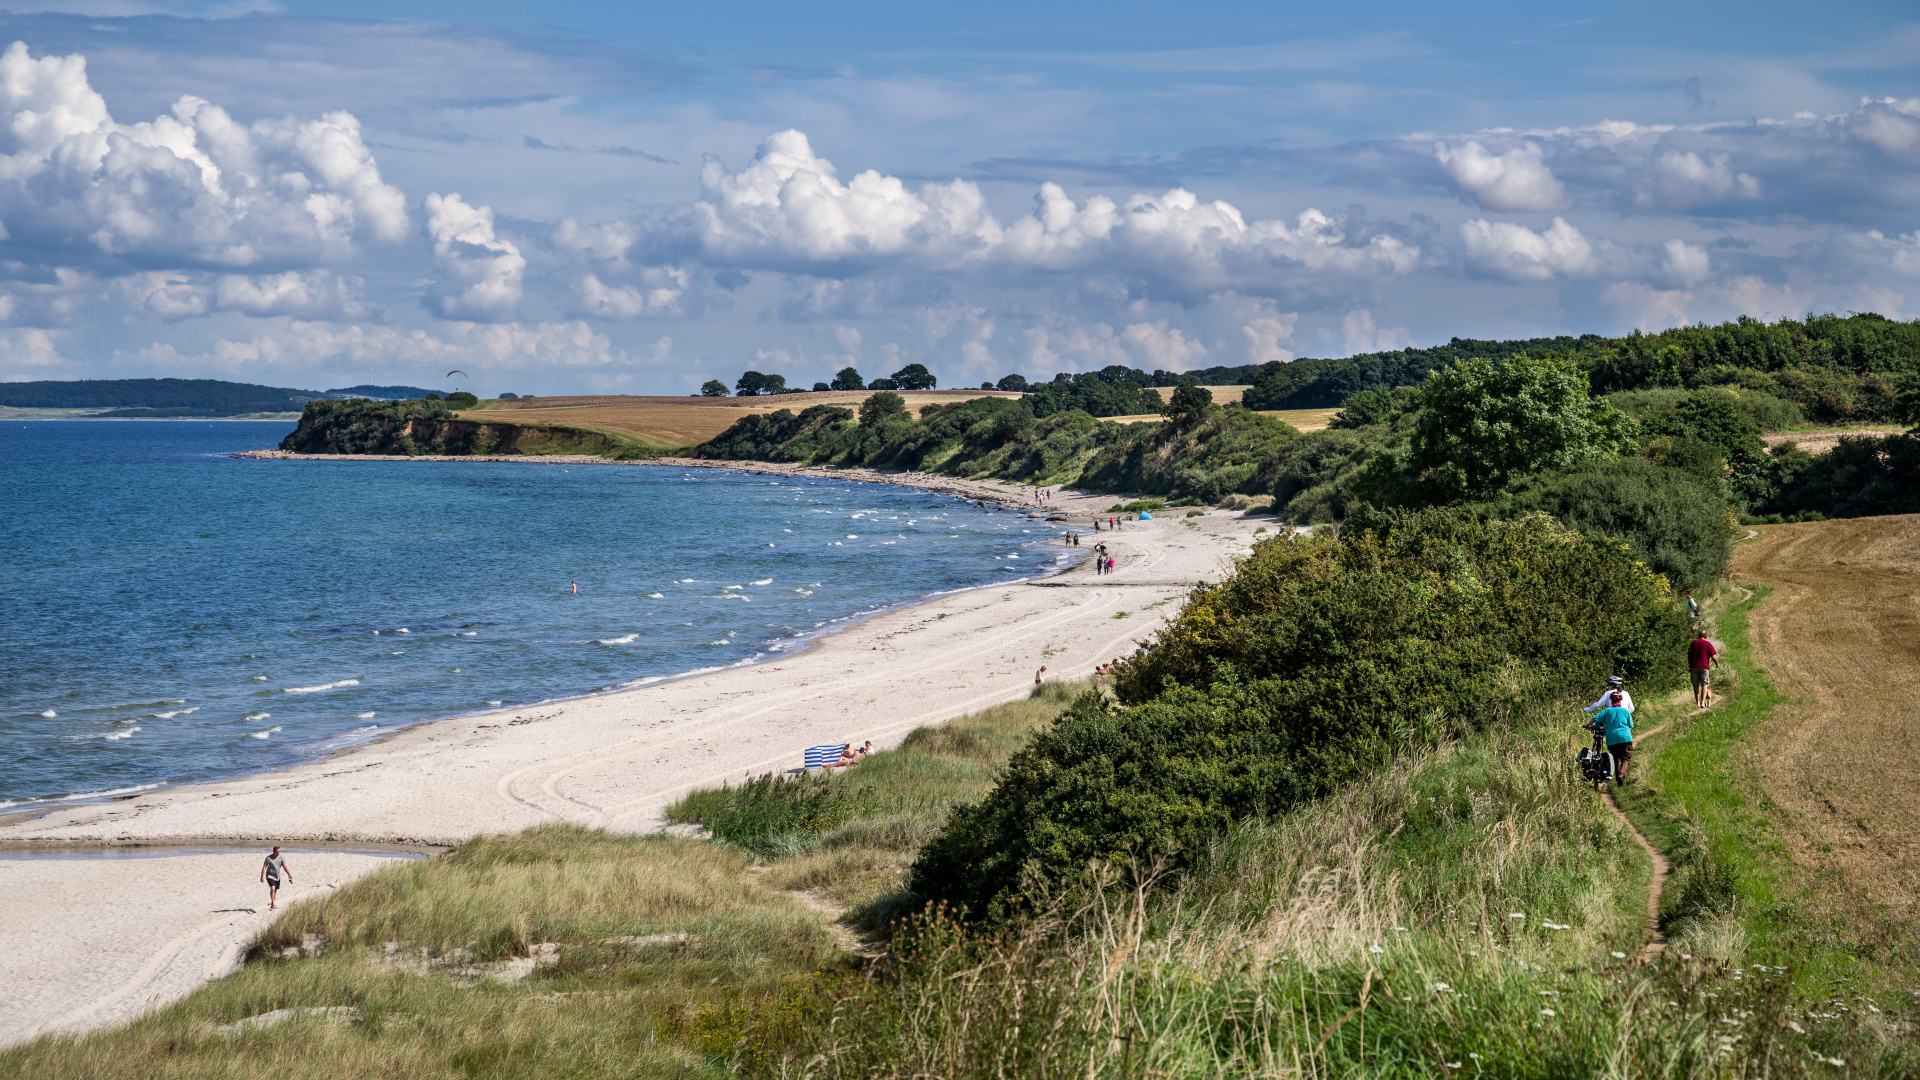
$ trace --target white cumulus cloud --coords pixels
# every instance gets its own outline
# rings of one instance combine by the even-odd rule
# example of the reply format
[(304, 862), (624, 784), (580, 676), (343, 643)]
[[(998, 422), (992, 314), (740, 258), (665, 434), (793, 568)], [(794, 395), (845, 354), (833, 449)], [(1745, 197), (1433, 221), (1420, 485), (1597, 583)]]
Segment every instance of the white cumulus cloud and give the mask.
[(497, 322), (511, 317), (523, 297), (523, 276), (527, 261), (513, 242), (496, 236), (491, 206), (471, 206), (457, 192), (445, 195), (431, 194), (426, 198), (427, 230), (433, 242), (435, 264), (443, 276), (426, 298), (430, 309), (444, 318)]
[(1707, 278), (1712, 272), (1711, 260), (1705, 248), (1689, 244), (1677, 237), (1664, 243), (1660, 270), (1665, 277), (1683, 286), (1692, 286)]
[(687, 289), (690, 279), (685, 271), (670, 266), (643, 269), (636, 284), (608, 284), (592, 273), (583, 276), (578, 283), (578, 315), (614, 320), (631, 320), (640, 318), (673, 316), (681, 313), (680, 299)]
[(238, 270), (267, 263), (311, 265), (348, 256), (362, 237), (393, 243), (407, 235), (408, 223), (403, 194), (383, 181), (354, 116), (338, 111), (313, 120), (281, 119), (241, 125), (218, 106), (193, 96), (180, 97), (167, 115), (136, 124), (118, 123), (89, 82), (83, 55), (32, 57), (25, 43), (17, 41), (0, 54), (0, 216), (16, 250), (29, 250), (52, 261)]
[(1169, 328), (1168, 320), (1163, 319), (1153, 323), (1134, 323), (1121, 330), (1120, 338), (1142, 365), (1178, 372), (1197, 365), (1207, 357), (1208, 353), (1202, 342), (1188, 338), (1179, 328)]
[(1401, 327), (1384, 328), (1377, 326), (1372, 312), (1367, 309), (1357, 309), (1347, 313), (1343, 318), (1342, 329), (1344, 342), (1348, 353), (1353, 354), (1387, 351), (1406, 347), (1411, 342), (1407, 330)]
[(1564, 187), (1545, 163), (1543, 152), (1536, 143), (1524, 143), (1495, 156), (1476, 140), (1469, 140), (1457, 148), (1442, 142), (1434, 145), (1434, 155), (1448, 175), (1484, 208), (1496, 210), (1545, 210), (1562, 209), (1570, 205)]
[(1518, 224), (1473, 219), (1463, 223), (1459, 230), (1469, 261), (1483, 269), (1512, 279), (1544, 281), (1559, 276), (1578, 274), (1590, 268), (1593, 262), (1593, 246), (1581, 232), (1562, 218), (1556, 216), (1546, 230), (1536, 232)]
[(1033, 213), (1004, 224), (992, 213), (977, 185), (963, 180), (914, 186), (870, 169), (843, 183), (833, 163), (817, 155), (803, 132), (789, 130), (767, 137), (752, 163), (735, 173), (711, 158), (702, 169), (703, 197), (622, 246), (618, 229), (570, 227), (566, 241), (607, 258), (632, 258), (629, 247), (693, 255), (710, 264), (801, 272), (883, 266), (938, 271), (1002, 268), (1034, 270), (1102, 270), (1156, 277), (1190, 290), (1299, 270), (1357, 276), (1388, 276), (1409, 272), (1419, 262), (1419, 249), (1384, 233), (1351, 243), (1340, 218), (1311, 208), (1286, 220), (1247, 220), (1237, 208), (1223, 201), (1204, 201), (1185, 189), (1130, 196), (1121, 202), (1099, 195), (1077, 203), (1058, 184), (1042, 184)]

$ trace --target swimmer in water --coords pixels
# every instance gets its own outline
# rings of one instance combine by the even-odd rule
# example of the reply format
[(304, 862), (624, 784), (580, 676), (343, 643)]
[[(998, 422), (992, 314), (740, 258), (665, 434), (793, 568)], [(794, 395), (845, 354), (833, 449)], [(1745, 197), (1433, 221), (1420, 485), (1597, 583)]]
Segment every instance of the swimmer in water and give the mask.
[(572, 590), (572, 594), (577, 596), (578, 590), (577, 581), (571, 581)]

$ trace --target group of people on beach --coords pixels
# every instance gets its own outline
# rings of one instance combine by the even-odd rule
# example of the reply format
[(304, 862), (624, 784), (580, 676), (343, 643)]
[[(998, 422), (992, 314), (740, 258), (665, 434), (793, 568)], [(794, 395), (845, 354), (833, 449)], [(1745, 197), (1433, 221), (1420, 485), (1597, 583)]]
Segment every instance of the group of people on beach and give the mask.
[(860, 748), (853, 747), (851, 743), (843, 744), (840, 759), (823, 767), (828, 770), (835, 768), (844, 768), (855, 764), (873, 752), (872, 742), (868, 739)]

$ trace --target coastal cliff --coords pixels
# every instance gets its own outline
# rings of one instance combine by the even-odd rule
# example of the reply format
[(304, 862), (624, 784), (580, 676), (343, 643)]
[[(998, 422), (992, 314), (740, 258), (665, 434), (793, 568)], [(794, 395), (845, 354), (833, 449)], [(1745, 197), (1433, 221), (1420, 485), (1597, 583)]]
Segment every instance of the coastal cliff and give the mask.
[(604, 431), (545, 423), (536, 424), (467, 419), (443, 402), (435, 400), (378, 401), (359, 399), (343, 401), (315, 401), (307, 403), (296, 429), (281, 442), (280, 450), (298, 453), (391, 456), (446, 455), (450, 456), (586, 454), (615, 459), (636, 459), (658, 455), (662, 450)]

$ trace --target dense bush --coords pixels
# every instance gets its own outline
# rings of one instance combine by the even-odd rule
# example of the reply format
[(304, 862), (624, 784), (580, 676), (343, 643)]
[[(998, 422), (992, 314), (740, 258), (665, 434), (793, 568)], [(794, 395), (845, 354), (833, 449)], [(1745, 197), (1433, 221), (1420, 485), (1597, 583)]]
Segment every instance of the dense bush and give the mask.
[(1641, 458), (1621, 458), (1567, 473), (1532, 479), (1495, 509), (1503, 517), (1538, 509), (1580, 532), (1623, 539), (1650, 569), (1664, 576), (1674, 588), (1702, 588), (1726, 569), (1732, 538), (1726, 493), (1718, 481), (1678, 467), (1660, 465)]
[(1842, 438), (1833, 450), (1815, 457), (1786, 445), (1776, 449), (1770, 460), (1772, 489), (1757, 504), (1756, 513), (1771, 515), (1821, 514), (1831, 518), (1893, 514), (1920, 513), (1920, 429), (1910, 432), (1881, 437), (1863, 436)]
[[(1763, 432), (1784, 430), (1804, 423), (1804, 417), (1797, 405), (1772, 393), (1743, 387), (1737, 383), (1712, 384), (1712, 391), (1730, 398), (1756, 430)], [(1676, 388), (1665, 388), (1615, 392), (1606, 396), (1608, 401), (1622, 411), (1643, 421), (1656, 414), (1673, 409), (1697, 392)], [(1777, 382), (1768, 377), (1766, 381), (1777, 388)]]
[(1098, 417), (1137, 415), (1159, 412), (1163, 399), (1143, 381), (1138, 381), (1138, 373), (1126, 368), (1110, 368), (1102, 371), (1077, 374), (1060, 373), (1049, 383), (1028, 385), (1024, 402), (1037, 419), (1076, 410)]
[(1626, 673), (1656, 690), (1675, 683), (1686, 627), (1670, 591), (1617, 541), (1582, 536), (1538, 514), (1514, 521), (1485, 521), (1456, 510), (1357, 519), (1340, 541), (1267, 541), (1221, 586), (1201, 589), (1142, 657), (1123, 665), (1116, 681), (1122, 707), (1089, 695), (1006, 766), (989, 798), (956, 814), (913, 866), (912, 886), (920, 895), (993, 916), (1017, 902), (1024, 873), (1067, 881), (1093, 860), (1168, 852), (1177, 865), (1204, 852), (1210, 840), (1233, 822), (1271, 814), (1328, 791), (1409, 745), (1486, 726), (1538, 697), (1586, 687), (1608, 673)]

